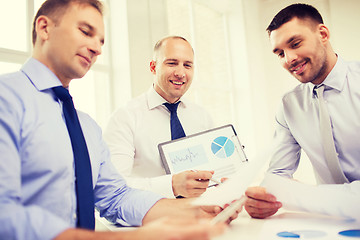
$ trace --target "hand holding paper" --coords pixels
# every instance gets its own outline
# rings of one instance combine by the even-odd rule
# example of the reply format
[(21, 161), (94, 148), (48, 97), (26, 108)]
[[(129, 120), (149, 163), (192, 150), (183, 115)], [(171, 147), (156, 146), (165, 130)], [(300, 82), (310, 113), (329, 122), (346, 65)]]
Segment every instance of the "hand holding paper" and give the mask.
[(223, 206), (230, 203), (235, 200), (240, 199), (244, 195), (245, 191), (248, 187), (255, 179), (265, 163), (268, 159), (268, 150), (261, 155), (256, 157), (248, 162), (242, 164), (242, 165), (235, 174), (223, 183), (210, 191), (205, 192), (202, 196), (194, 200), (193, 204), (198, 205), (216, 205)]
[(267, 192), (271, 193), (276, 197), (278, 201), (282, 202), (284, 209), (310, 212), (356, 219), (360, 221), (360, 210), (359, 206), (360, 200), (360, 181), (356, 181), (350, 184), (331, 184), (314, 186), (301, 183), (292, 179), (286, 178), (272, 174), (268, 174), (261, 185), (266, 188)]

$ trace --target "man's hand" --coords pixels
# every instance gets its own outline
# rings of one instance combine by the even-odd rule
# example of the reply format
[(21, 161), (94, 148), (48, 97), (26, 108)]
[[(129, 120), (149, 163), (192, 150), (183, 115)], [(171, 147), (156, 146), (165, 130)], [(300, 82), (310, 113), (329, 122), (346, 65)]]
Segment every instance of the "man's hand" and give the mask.
[[(211, 220), (224, 209), (219, 206), (198, 206), (191, 204), (194, 199), (188, 198), (183, 199), (162, 199), (157, 202), (146, 214), (143, 219), (143, 225), (150, 223), (155, 220), (162, 218), (165, 216), (174, 219), (180, 219), (184, 220), (188, 219), (205, 220)], [(237, 218), (238, 214), (241, 210), (241, 206), (233, 215), (229, 217), (225, 223), (229, 223), (233, 220)]]
[(134, 230), (124, 231), (108, 232), (92, 231), (80, 229), (68, 229), (58, 235), (54, 240), (80, 240), (103, 239), (116, 239), (147, 240), (171, 240), (175, 239), (180, 240), (209, 240), (225, 231), (226, 225), (225, 223), (211, 224), (210, 221), (202, 219), (202, 220), (191, 218), (184, 218), (162, 217)]
[(184, 197), (197, 197), (201, 195), (201, 194), (205, 192), (209, 184), (209, 181), (214, 173), (213, 171), (192, 171), (188, 170), (190, 171), (186, 171), (173, 175), (172, 178), (172, 186), (174, 195), (176, 196), (180, 195)]
[(209, 221), (194, 219), (186, 219), (172, 218), (166, 217), (168, 218), (162, 218), (145, 225), (137, 230), (138, 236), (139, 237), (135, 239), (152, 240), (170, 240), (174, 239), (183, 240), (209, 240), (213, 237), (218, 235), (224, 232), (226, 225), (222, 223), (214, 225), (211, 225)]
[(265, 218), (270, 216), (274, 214), (278, 211), (278, 209), (282, 207), (282, 204), (276, 200), (275, 196), (274, 196), (270, 194), (266, 193), (266, 189), (262, 187), (250, 187), (246, 190), (246, 194), (247, 198), (245, 204), (245, 208), (248, 213), (251, 217), (258, 218)]

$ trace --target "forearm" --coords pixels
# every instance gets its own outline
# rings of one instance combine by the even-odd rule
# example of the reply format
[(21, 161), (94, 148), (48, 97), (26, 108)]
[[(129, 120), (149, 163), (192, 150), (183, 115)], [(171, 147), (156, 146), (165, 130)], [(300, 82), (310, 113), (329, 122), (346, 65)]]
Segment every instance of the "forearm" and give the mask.
[(58, 235), (54, 240), (143, 240), (144, 238), (140, 236), (140, 234), (138, 230), (125, 231), (113, 232), (97, 232), (86, 230), (80, 229), (76, 229), (72, 228), (65, 231)]
[(150, 209), (144, 217), (143, 220), (143, 225), (160, 218), (162, 217), (187, 218), (195, 218), (196, 216), (196, 212), (194, 208), (191, 204), (192, 199), (161, 199)]
[(160, 176), (148, 178), (142, 177), (125, 177), (128, 186), (134, 188), (146, 190), (160, 194), (163, 196), (167, 198), (173, 198), (175, 197), (172, 189), (172, 176), (170, 175), (164, 175)]
[(210, 219), (216, 216), (222, 209), (217, 206), (197, 206), (192, 204), (193, 198), (188, 198), (184, 199), (162, 199), (157, 202), (146, 214), (143, 219), (142, 223), (146, 224), (157, 219), (164, 217), (175, 219), (193, 219), (191, 220), (198, 219)]

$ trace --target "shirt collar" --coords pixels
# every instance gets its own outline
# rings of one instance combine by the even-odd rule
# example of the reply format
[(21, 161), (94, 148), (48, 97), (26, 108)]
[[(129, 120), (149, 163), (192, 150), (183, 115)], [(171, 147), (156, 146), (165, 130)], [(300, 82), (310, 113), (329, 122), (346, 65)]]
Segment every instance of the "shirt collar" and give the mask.
[(325, 79), (320, 85), (316, 85), (312, 83), (309, 83), (309, 89), (312, 93), (316, 87), (321, 85), (325, 85), (325, 90), (334, 89), (340, 92), (343, 90), (346, 78), (347, 72), (347, 66), (344, 60), (339, 56), (338, 55), (337, 61), (334, 67)]
[(37, 90), (42, 91), (54, 87), (58, 86), (62, 86), (62, 83), (52, 71), (39, 61), (33, 58), (31, 58), (22, 66), (21, 70), (29, 79), (36, 88)]
[[(152, 85), (149, 89), (146, 94), (147, 98), (148, 107), (149, 109), (153, 109), (159, 106), (162, 106), (163, 104), (163, 103), (167, 102), (164, 98), (157, 93)], [(179, 107), (186, 107), (187, 103), (187, 100), (183, 98), (181, 98), (181, 102), (179, 105)]]

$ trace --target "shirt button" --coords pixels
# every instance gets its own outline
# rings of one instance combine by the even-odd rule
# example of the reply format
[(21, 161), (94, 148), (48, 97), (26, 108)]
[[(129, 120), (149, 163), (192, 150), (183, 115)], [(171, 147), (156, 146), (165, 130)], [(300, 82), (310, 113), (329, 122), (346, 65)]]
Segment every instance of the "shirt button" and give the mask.
[(73, 215), (73, 219), (76, 220), (77, 216), (77, 214), (75, 212)]

